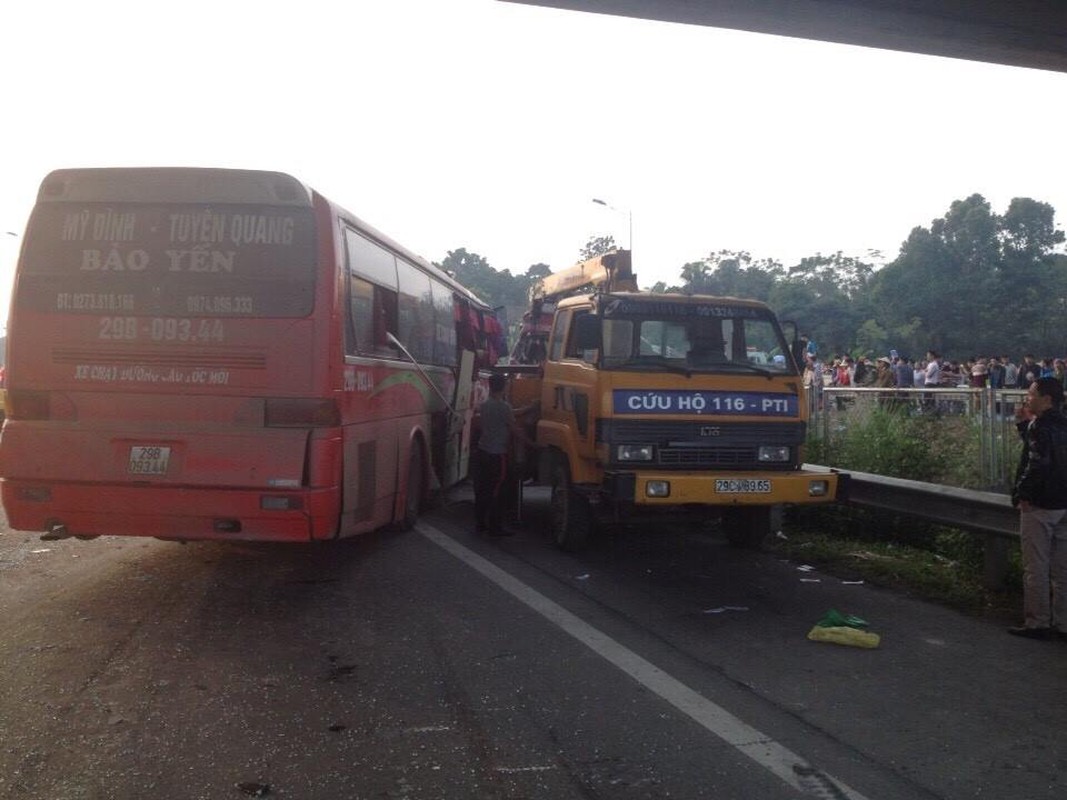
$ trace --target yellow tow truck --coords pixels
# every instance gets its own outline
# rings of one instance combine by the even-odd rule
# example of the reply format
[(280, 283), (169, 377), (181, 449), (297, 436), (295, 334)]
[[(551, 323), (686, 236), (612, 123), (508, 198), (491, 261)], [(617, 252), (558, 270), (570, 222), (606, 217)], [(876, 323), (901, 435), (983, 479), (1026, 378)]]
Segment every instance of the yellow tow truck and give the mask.
[(771, 530), (774, 508), (783, 504), (824, 504), (843, 498), (848, 476), (835, 471), (810, 471), (802, 468), (808, 410), (801, 378), (795, 330), (790, 343), (771, 309), (762, 302), (729, 297), (639, 292), (627, 250), (601, 255), (543, 279), (532, 295), (511, 359), (509, 397), (513, 405), (537, 408), (533, 422), (538, 448), (533, 477), (551, 487), (551, 529), (556, 543), (566, 551), (583, 548), (595, 523), (669, 512), (719, 516), (731, 544), (757, 548)]

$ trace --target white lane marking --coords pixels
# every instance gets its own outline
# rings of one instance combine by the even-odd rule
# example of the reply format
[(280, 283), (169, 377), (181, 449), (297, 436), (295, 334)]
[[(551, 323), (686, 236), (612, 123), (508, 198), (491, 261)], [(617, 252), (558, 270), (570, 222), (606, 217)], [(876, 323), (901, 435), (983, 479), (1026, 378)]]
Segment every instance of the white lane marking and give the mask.
[(654, 665), (484, 558), (428, 524), (420, 521), (415, 527), (419, 533), (474, 569), (685, 714), (709, 731), (802, 793), (810, 793), (811, 780), (800, 780), (814, 773), (833, 783), (842, 797), (852, 800), (868, 800), (865, 796), (813, 767), (804, 759), (685, 685)]

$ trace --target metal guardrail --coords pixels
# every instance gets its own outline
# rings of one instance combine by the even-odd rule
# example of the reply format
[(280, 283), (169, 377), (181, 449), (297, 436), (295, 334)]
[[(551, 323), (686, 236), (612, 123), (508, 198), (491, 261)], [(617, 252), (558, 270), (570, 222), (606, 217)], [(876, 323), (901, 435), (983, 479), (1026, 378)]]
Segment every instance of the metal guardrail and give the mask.
[[(946, 486), (874, 474), (842, 470), (850, 475), (848, 503), (856, 506), (882, 510), (973, 532), (984, 537), (984, 551), (985, 555), (984, 582), (987, 588), (996, 589), (1003, 585), (1009, 565), (1009, 547), (1012, 540), (1018, 540), (1019, 515), (1008, 495)], [(832, 468), (805, 463), (804, 469), (826, 471)]]

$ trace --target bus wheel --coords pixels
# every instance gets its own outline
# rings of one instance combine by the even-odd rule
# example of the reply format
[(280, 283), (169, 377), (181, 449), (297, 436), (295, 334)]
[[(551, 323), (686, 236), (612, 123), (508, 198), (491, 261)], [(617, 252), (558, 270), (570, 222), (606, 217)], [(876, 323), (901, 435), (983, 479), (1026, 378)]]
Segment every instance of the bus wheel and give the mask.
[(769, 534), (772, 523), (772, 506), (740, 506), (722, 509), (722, 524), (726, 534), (728, 542), (735, 547), (749, 549), (759, 549)]
[(423, 449), (420, 442), (416, 441), (412, 446), (409, 458), (408, 473), (403, 511), (403, 517), (400, 523), (401, 530), (411, 530), (415, 525), (422, 507), (424, 476), (424, 468)]
[(564, 551), (575, 552), (585, 547), (589, 537), (592, 521), (588, 501), (577, 492), (570, 479), (569, 469), (565, 459), (559, 458), (554, 461), (551, 473), (551, 495), (550, 506), (552, 535), (557, 546)]

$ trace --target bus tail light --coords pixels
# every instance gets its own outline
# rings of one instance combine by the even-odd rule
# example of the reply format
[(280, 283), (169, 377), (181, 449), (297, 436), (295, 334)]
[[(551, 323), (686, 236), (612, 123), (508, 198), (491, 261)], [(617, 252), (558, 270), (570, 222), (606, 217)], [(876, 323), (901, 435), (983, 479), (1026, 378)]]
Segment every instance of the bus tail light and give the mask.
[(74, 406), (69, 397), (63, 393), (19, 390), (9, 390), (6, 395), (6, 415), (10, 418), (20, 420), (72, 420), (76, 417)]
[(340, 427), (340, 411), (336, 402), (331, 399), (298, 399), (275, 398), (265, 400), (265, 426), (270, 427)]

